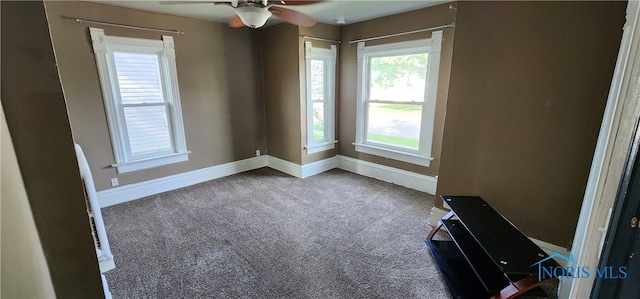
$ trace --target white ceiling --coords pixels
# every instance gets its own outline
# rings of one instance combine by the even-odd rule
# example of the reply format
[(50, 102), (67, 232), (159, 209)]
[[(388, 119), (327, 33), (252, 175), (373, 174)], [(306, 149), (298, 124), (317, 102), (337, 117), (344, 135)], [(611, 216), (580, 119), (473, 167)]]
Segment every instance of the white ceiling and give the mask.
[[(414, 0), (392, 1), (370, 0), (328, 0), (327, 2), (300, 6), (288, 6), (286, 7), (307, 14), (322, 23), (331, 24), (336, 24), (336, 20), (343, 19), (349, 24), (380, 17), (423, 8), (449, 2), (440, 0)], [(194, 18), (226, 23), (234, 16), (233, 8), (223, 5), (215, 5), (211, 3), (186, 4), (160, 4), (161, 1), (147, 1), (87, 0), (88, 1), (149, 11)], [(265, 26), (281, 23), (277, 18), (272, 17)]]

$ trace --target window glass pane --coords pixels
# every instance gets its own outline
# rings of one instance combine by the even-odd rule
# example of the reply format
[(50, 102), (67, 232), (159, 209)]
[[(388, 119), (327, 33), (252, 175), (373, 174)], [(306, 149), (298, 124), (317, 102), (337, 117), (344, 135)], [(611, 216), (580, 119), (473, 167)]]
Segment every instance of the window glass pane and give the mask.
[(324, 100), (324, 60), (311, 60), (310, 64), (311, 66), (310, 74), (311, 76), (311, 97), (312, 101), (320, 101)]
[(121, 99), (123, 104), (148, 103), (160, 103), (164, 101), (163, 97), (158, 55), (154, 54), (128, 53), (122, 52), (113, 52), (118, 84), (120, 91)]
[(126, 124), (131, 150), (132, 156), (141, 155), (145, 155), (158, 152), (172, 151), (172, 147), (166, 109), (164, 105), (156, 106), (144, 106), (124, 107), (124, 111)]
[(383, 101), (402, 101), (423, 102), (425, 98), (425, 92), (428, 56), (427, 52), (420, 54), (404, 55), (381, 57), (372, 57), (370, 60), (370, 88), (369, 99)]
[(313, 120), (313, 140), (320, 141), (325, 139), (324, 113), (325, 115), (324, 106), (324, 102), (317, 102), (313, 104), (313, 110), (312, 114)]
[(369, 111), (367, 128), (367, 141), (417, 150), (419, 149), (419, 143), (421, 123), (422, 105), (418, 104), (393, 104), (371, 103), (369, 106)]

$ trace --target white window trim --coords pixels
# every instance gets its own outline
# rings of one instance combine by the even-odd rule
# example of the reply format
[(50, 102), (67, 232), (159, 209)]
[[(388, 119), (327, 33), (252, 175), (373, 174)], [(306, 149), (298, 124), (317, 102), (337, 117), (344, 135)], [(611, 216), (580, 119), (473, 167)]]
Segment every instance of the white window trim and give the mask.
[[(116, 168), (118, 173), (124, 173), (175, 163), (189, 160), (188, 156), (191, 152), (187, 150), (178, 85), (173, 36), (162, 36), (162, 41), (145, 39), (110, 36), (105, 35), (103, 29), (95, 28), (90, 28), (90, 32), (98, 70), (100, 82), (109, 128), (115, 161), (111, 166)], [(161, 57), (161, 67), (164, 92), (169, 109), (168, 118), (171, 130), (170, 135), (175, 152), (170, 152), (150, 157), (132, 158), (124, 124), (124, 113), (117, 106), (119, 92), (117, 88), (114, 66), (111, 55), (113, 49), (143, 53), (159, 53)]]
[[(335, 139), (335, 97), (336, 65), (337, 49), (335, 45), (331, 45), (330, 49), (313, 47), (311, 41), (305, 41), (305, 57), (306, 65), (305, 72), (306, 82), (307, 126), (307, 144), (306, 148), (307, 154), (310, 154), (324, 151), (334, 149), (337, 142)], [(324, 107), (325, 113), (324, 117), (325, 135), (325, 139), (319, 142), (313, 139), (313, 105), (311, 95), (311, 77), (308, 72), (311, 69), (311, 60), (324, 60), (326, 69), (324, 70), (325, 98)]]
[(333, 141), (318, 143), (314, 144), (306, 147), (307, 153), (308, 154), (310, 154), (324, 151), (328, 150), (335, 149), (335, 144), (339, 141), (335, 140)]
[[(356, 151), (410, 163), (430, 167), (430, 162), (435, 159), (431, 156), (434, 129), (435, 109), (437, 98), (438, 79), (443, 31), (434, 31), (431, 38), (371, 46), (365, 46), (364, 42), (358, 43), (357, 48), (358, 67), (357, 88), (356, 140), (353, 144)], [(414, 150), (366, 141), (368, 108), (367, 102), (369, 82), (368, 65), (371, 57), (388, 56), (414, 53), (429, 52), (427, 83), (427, 91), (423, 106), (419, 150)]]

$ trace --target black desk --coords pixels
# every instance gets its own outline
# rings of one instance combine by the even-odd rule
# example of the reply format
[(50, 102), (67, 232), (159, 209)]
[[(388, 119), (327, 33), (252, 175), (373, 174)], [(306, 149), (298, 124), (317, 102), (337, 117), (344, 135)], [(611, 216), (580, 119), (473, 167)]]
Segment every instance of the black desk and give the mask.
[[(475, 196), (440, 196), (451, 209), (429, 233), (426, 241), (454, 298), (512, 298), (557, 279), (552, 277), (538, 281), (538, 264), (543, 267), (559, 267), (558, 263), (551, 259), (544, 260), (549, 256), (498, 212), (486, 203), (482, 198)], [(433, 236), (443, 226), (451, 237), (452, 241), (443, 241), (433, 240)]]

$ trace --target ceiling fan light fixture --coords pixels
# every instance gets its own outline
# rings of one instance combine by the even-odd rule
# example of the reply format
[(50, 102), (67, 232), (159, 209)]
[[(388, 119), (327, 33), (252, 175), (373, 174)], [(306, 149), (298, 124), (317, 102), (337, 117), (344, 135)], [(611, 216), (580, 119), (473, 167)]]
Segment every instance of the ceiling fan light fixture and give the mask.
[(245, 25), (251, 28), (258, 28), (264, 25), (268, 19), (273, 14), (266, 9), (258, 7), (249, 6), (247, 7), (236, 7), (235, 11)]

